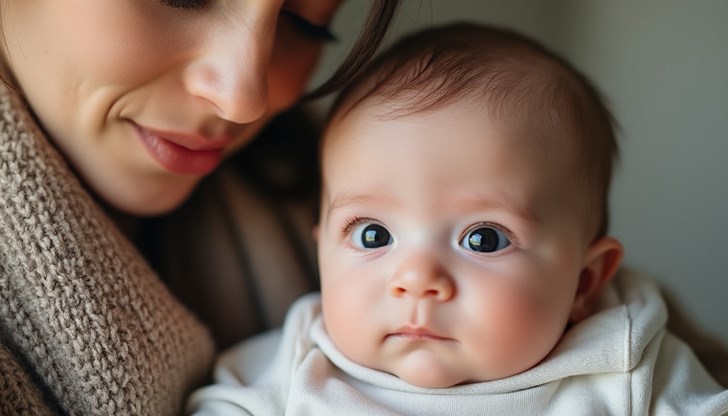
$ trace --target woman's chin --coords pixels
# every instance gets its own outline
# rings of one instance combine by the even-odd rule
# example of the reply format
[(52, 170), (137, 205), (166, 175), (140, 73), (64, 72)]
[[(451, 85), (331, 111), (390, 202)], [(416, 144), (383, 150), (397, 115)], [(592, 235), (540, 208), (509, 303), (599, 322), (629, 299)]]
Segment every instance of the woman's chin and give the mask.
[(154, 185), (150, 183), (139, 186), (129, 186), (126, 190), (112, 189), (105, 193), (99, 192), (100, 196), (106, 204), (121, 212), (134, 216), (145, 217), (164, 215), (176, 209), (186, 201), (198, 183), (200, 178), (186, 178), (187, 180), (166, 184), (158, 184)]

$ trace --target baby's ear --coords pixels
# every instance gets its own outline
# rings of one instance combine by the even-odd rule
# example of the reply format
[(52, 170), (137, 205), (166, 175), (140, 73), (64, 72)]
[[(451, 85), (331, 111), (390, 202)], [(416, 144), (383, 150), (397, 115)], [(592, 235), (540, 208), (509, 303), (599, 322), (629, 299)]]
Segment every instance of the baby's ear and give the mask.
[(591, 243), (587, 250), (584, 266), (580, 274), (577, 290), (569, 319), (571, 323), (576, 323), (586, 318), (591, 315), (594, 303), (601, 290), (610, 280), (616, 272), (621, 262), (623, 255), (623, 247), (619, 241), (611, 237), (603, 237)]

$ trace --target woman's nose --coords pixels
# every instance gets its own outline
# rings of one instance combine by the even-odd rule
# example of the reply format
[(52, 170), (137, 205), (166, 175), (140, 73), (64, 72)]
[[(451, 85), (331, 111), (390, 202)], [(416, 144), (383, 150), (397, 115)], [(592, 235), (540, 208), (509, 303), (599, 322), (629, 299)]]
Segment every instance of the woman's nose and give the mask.
[(452, 277), (441, 263), (436, 259), (430, 256), (414, 256), (401, 264), (388, 282), (388, 291), (391, 296), (399, 298), (404, 297), (412, 297), (418, 299), (430, 298), (442, 302), (450, 300), (455, 294), (456, 288)]
[[(269, 107), (268, 96), (267, 74), (273, 47), (275, 42), (277, 11), (255, 10), (245, 14), (245, 18), (236, 20), (228, 25), (220, 25), (211, 29), (200, 48), (199, 54), (190, 62), (185, 71), (184, 82), (188, 93), (207, 102), (218, 117), (240, 124), (251, 123), (263, 117)], [(248, 2), (252, 4), (261, 4), (261, 2)]]

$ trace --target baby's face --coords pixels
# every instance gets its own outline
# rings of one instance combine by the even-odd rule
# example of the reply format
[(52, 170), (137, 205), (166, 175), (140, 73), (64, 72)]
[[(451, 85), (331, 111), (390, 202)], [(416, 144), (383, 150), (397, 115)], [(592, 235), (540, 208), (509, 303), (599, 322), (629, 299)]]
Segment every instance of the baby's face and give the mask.
[(558, 159), (559, 151), (519, 145), (529, 137), (516, 137), (495, 124), (472, 104), (453, 104), (433, 112), (386, 118), (377, 116), (374, 108), (361, 105), (328, 129), (323, 157), (324, 189), (319, 234), (319, 256), (326, 330), (343, 354), (359, 364), (396, 375), (411, 384), (426, 387), (446, 387), (462, 383), (498, 379), (525, 371), (543, 360), (560, 338), (569, 319), (587, 247), (570, 179)]

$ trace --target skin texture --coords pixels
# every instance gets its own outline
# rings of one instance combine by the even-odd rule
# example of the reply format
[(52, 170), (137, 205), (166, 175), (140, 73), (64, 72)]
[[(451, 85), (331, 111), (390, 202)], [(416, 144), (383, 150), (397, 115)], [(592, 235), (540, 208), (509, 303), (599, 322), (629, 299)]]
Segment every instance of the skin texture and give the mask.
[[(324, 179), (318, 244), (325, 328), (342, 353), (354, 362), (398, 376), (410, 384), (425, 387), (445, 387), (471, 382), (499, 379), (525, 371), (540, 362), (559, 341), (568, 322), (583, 320), (599, 290), (611, 277), (621, 258), (622, 248), (616, 240), (607, 237), (591, 242), (584, 238), (585, 223), (578, 214), (579, 194), (570, 191), (569, 164), (560, 159), (555, 146), (525, 146), (522, 128), (518, 134), (490, 120), (478, 105), (463, 101), (432, 111), (400, 116), (382, 116), (387, 107), (364, 101), (341, 118), (334, 119), (325, 136), (322, 164)], [(499, 231), (504, 248), (491, 253), (474, 252), (467, 241), (474, 231), (485, 226)], [(363, 248), (362, 231), (372, 224), (382, 225), (391, 235), (391, 241), (377, 248)]]
[[(175, 208), (188, 196), (199, 180), (216, 167), (222, 157), (247, 144), (271, 117), (293, 104), (300, 95), (321, 53), (323, 40), (304, 32), (296, 22), (301, 18), (315, 25), (328, 25), (341, 0), (256, 0), (248, 1), (214, 0), (199, 2), (202, 8), (176, 8), (157, 0), (20, 0), (2, 2), (2, 24), (6, 76), (19, 85), (45, 130), (81, 176), (100, 197), (117, 208), (135, 214), (159, 214)], [(144, 138), (154, 140), (167, 163), (159, 163)], [(170, 140), (186, 149), (168, 144)]]

